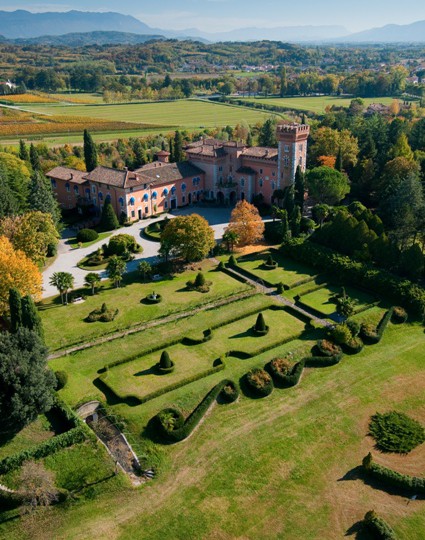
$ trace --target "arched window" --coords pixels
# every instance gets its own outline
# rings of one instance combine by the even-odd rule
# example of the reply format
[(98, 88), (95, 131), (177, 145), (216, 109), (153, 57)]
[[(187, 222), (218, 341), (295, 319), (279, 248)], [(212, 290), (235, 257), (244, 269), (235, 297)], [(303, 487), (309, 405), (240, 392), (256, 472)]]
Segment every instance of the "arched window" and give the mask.
[(108, 201), (112, 200), (111, 199), (111, 198), (110, 194), (107, 194), (105, 198), (105, 202)]
[(176, 188), (174, 185), (171, 189), (171, 193), (173, 196), (176, 192)]
[(152, 199), (157, 199), (157, 192), (155, 191), (153, 192), (152, 193)]
[(75, 195), (79, 196), (77, 195), (79, 195), (79, 190), (78, 186), (74, 186), (74, 191)]
[(169, 190), (166, 188), (164, 188), (163, 193), (164, 196), (167, 196), (169, 194)]
[(52, 179), (51, 180), (51, 184), (52, 188), (56, 188), (57, 184), (56, 185), (56, 180)]
[(129, 201), (129, 204), (132, 206), (134, 206), (135, 202), (135, 198), (133, 197), (131, 197)]
[(181, 186), (181, 188), (183, 192), (186, 191), (186, 187), (187, 187), (185, 183), (184, 182)]
[(119, 203), (122, 208), (124, 205), (124, 200), (121, 196), (119, 199)]
[(272, 189), (275, 190), (275, 183), (276, 182), (272, 181)]
[(262, 187), (263, 185), (263, 180), (261, 177), (259, 180), (259, 186)]
[(245, 186), (245, 180), (246, 179), (242, 178), (240, 180), (240, 186), (243, 187)]
[(99, 192), (98, 195), (99, 200), (102, 201), (103, 201), (103, 193), (101, 192)]
[(86, 188), (85, 191), (86, 198), (90, 198), (90, 189), (88, 188)]
[(149, 196), (146, 192), (143, 197), (144, 202), (145, 201), (148, 201), (149, 200)]
[(289, 158), (288, 156), (284, 156), (284, 165), (285, 167), (289, 167)]
[(70, 184), (67, 182), (65, 185), (66, 191), (69, 192), (70, 192)]

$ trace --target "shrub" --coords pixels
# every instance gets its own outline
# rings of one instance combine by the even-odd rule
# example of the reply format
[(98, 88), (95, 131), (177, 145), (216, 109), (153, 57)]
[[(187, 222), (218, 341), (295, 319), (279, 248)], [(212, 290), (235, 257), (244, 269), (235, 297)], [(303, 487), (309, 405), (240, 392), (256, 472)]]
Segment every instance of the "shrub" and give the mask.
[(56, 390), (60, 390), (65, 387), (68, 381), (68, 374), (64, 371), (55, 371), (55, 375), (57, 383), (56, 386)]
[(271, 375), (276, 386), (282, 388), (286, 388), (294, 386), (298, 383), (304, 368), (304, 361), (297, 362), (293, 366), (291, 358), (278, 358), (272, 360), (266, 367), (267, 370)]
[(368, 344), (374, 344), (379, 343), (385, 330), (388, 323), (392, 317), (393, 312), (394, 308), (392, 308), (386, 312), (381, 319), (376, 328), (369, 324), (362, 324), (360, 332), (360, 335), (364, 342)]
[(233, 256), (235, 255), (231, 255), (229, 258), (228, 262), (228, 266), (233, 267), (237, 266), (237, 261), (235, 257)]
[(385, 467), (377, 464), (373, 462), (372, 456), (370, 453), (363, 459), (362, 464), (367, 474), (379, 480), (379, 481), (392, 487), (404, 490), (412, 491), (417, 494), (425, 494), (425, 478), (406, 475), (404, 475)]
[(224, 402), (229, 403), (235, 402), (239, 395), (239, 390), (237, 385), (232, 381), (228, 381), (226, 385), (223, 388), (221, 394), (220, 394)]
[(331, 356), (315, 356), (305, 357), (304, 362), (306, 367), (311, 367), (315, 368), (320, 367), (329, 367), (335, 365), (339, 363), (343, 355), (342, 354)]
[(396, 534), (390, 526), (381, 518), (373, 511), (368, 511), (364, 518), (364, 522), (369, 532), (371, 532), (374, 538), (378, 540), (397, 540), (398, 538)]
[(158, 293), (153, 292), (145, 297), (142, 301), (143, 303), (143, 301), (150, 304), (157, 304), (161, 302), (162, 300), (162, 295), (161, 295)]
[(52, 242), (47, 244), (47, 257), (52, 257), (57, 255), (57, 244)]
[(277, 284), (276, 293), (279, 295), (283, 294), (285, 289), (284, 283), (280, 282)]
[(202, 272), (198, 272), (194, 281), (191, 280), (186, 283), (187, 288), (190, 290), (196, 290), (196, 291), (204, 293), (209, 292), (212, 282), (210, 281), (206, 281), (205, 278), (204, 274)]
[(372, 416), (369, 426), (370, 435), (375, 439), (377, 447), (382, 451), (390, 452), (407, 453), (425, 441), (425, 430), (420, 423), (404, 414), (392, 410), (391, 412), (383, 414), (377, 413)]
[(118, 234), (110, 239), (105, 252), (109, 256), (114, 255), (123, 256), (127, 252), (133, 253), (138, 251), (140, 247), (136, 242), (133, 236), (126, 234)]
[(347, 319), (346, 324), (349, 329), (353, 338), (358, 336), (360, 332), (361, 326), (357, 321), (352, 320), (348, 320)]
[(95, 230), (91, 229), (81, 229), (77, 234), (77, 241), (83, 243), (94, 241), (98, 239), (99, 235)]
[(173, 361), (170, 359), (169, 354), (167, 350), (164, 350), (161, 354), (160, 360), (158, 364), (157, 365), (159, 372), (163, 374), (170, 373), (173, 371), (175, 366)]
[(204, 274), (202, 272), (198, 272), (198, 273), (195, 279), (195, 287), (198, 288), (204, 286), (206, 282)]
[(223, 261), (220, 261), (217, 267), (217, 270), (222, 271), (220, 270), (224, 270), (225, 266)]
[(257, 317), (256, 323), (255, 324), (253, 328), (254, 333), (257, 335), (265, 335), (269, 332), (269, 328), (265, 323), (264, 317), (262, 313), (260, 312)]
[(405, 309), (399, 306), (397, 306), (393, 308), (393, 312), (392, 314), (391, 321), (396, 324), (400, 324), (406, 322), (408, 317), (408, 315)]
[(259, 368), (254, 368), (245, 375), (245, 380), (250, 390), (256, 395), (260, 397), (265, 397), (271, 394), (274, 388), (272, 379), (270, 375), (263, 369)]
[(269, 254), (264, 264), (265, 268), (269, 269), (273, 269), (277, 267), (278, 265), (279, 264), (275, 261), (273, 259), (271, 254)]
[(352, 339), (352, 336), (349, 327), (345, 324), (340, 324), (335, 326), (335, 327), (330, 333), (332, 337), (332, 338), (337, 344), (341, 345), (346, 343)]
[(114, 311), (107, 308), (106, 304), (104, 302), (100, 309), (96, 309), (89, 313), (89, 315), (85, 318), (86, 322), (109, 322), (113, 321), (120, 311), (118, 309)]
[(319, 356), (325, 356), (329, 357), (337, 355), (340, 355), (342, 351), (340, 346), (326, 339), (322, 339), (317, 342), (315, 348), (315, 352), (317, 352)]
[(358, 337), (353, 337), (345, 343), (342, 345), (343, 349), (346, 354), (356, 354), (362, 351), (364, 347), (363, 341)]

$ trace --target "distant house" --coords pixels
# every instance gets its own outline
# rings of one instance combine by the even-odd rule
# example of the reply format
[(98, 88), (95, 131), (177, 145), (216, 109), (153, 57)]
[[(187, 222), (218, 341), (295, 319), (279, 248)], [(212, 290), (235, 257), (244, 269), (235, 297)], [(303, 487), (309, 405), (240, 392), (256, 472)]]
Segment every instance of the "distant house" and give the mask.
[(64, 167), (57, 167), (46, 174), (61, 206), (66, 209), (88, 207), (99, 214), (106, 199), (110, 200), (118, 216), (124, 214), (132, 221), (196, 203), (201, 200), (212, 200), (222, 204), (231, 205), (240, 200), (250, 200), (260, 194), (266, 202), (272, 202), (274, 191), (290, 185), (294, 182), (297, 167), (306, 168), (307, 145), (309, 126), (294, 123), (277, 126), (278, 148), (248, 147), (241, 142), (204, 139), (190, 144), (185, 148), (187, 160), (177, 163), (169, 163), (169, 152), (162, 151), (157, 154), (158, 160), (133, 171), (116, 169), (100, 166), (87, 173)]

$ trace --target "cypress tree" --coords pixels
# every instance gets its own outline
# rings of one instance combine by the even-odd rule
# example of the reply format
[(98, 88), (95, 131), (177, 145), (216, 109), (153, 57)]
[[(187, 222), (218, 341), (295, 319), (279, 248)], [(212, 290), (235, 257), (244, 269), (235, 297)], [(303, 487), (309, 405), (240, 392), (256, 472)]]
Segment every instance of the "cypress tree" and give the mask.
[(43, 340), (44, 334), (41, 319), (39, 315), (38, 311), (35, 305), (34, 301), (31, 296), (27, 295), (28, 296), (23, 297), (21, 302), (22, 316), (22, 326), (28, 329), (37, 333), (39, 337)]
[(140, 140), (141, 139), (136, 139), (133, 146), (133, 150), (135, 157), (133, 163), (133, 168), (136, 169), (141, 167), (147, 163), (147, 158), (145, 149)]
[(299, 206), (295, 206), (291, 215), (291, 227), (292, 237), (298, 237), (300, 233), (301, 216), (301, 212)]
[(169, 140), (169, 150), (170, 154), (169, 159), (170, 162), (175, 162), (174, 155), (174, 151), (173, 140), (171, 137)]
[(29, 161), (29, 155), (28, 150), (24, 141), (25, 140), (20, 139), (19, 144), (19, 158), (24, 161)]
[(12, 215), (17, 214), (19, 210), (19, 203), (14, 193), (10, 187), (8, 181), (7, 175), (2, 165), (0, 165), (0, 219)]
[(47, 214), (51, 214), (53, 221), (57, 227), (59, 223), (61, 215), (57, 201), (53, 194), (50, 183), (48, 181), (40, 171), (35, 171), (32, 176), (29, 187), (28, 203), (30, 210), (40, 211)]
[(259, 145), (266, 147), (271, 147), (276, 145), (275, 124), (275, 120), (269, 117), (264, 123), (260, 130), (259, 139)]
[(203, 273), (199, 271), (195, 279), (195, 287), (201, 287), (205, 285), (205, 277)]
[(300, 166), (298, 166), (296, 172), (294, 184), (294, 190), (295, 188), (294, 197), (294, 201), (296, 205), (300, 208), (302, 215), (304, 203), (305, 181), (304, 174)]
[(255, 326), (255, 331), (260, 332), (265, 332), (267, 328), (265, 322), (264, 318), (262, 313), (260, 312), (257, 317), (256, 323)]
[(182, 136), (179, 130), (175, 132), (174, 143), (174, 160), (175, 162), (179, 162), (183, 160), (183, 143)]
[(169, 355), (168, 351), (164, 350), (161, 354), (160, 361), (160, 367), (163, 369), (168, 369), (172, 367), (172, 363), (170, 358)]
[(15, 288), (11, 288), (9, 291), (9, 302), (11, 325), (11, 332), (15, 333), (22, 324), (22, 307), (21, 302), (22, 300), (20, 292)]
[(253, 140), (252, 136), (251, 131), (249, 131), (247, 137), (246, 143), (248, 147), (251, 147), (253, 144)]
[(41, 166), (38, 153), (34, 145), (31, 143), (30, 147), (30, 151), (29, 155), (30, 161), (31, 166), (34, 172), (39, 171), (41, 171)]
[(119, 224), (118, 219), (109, 198), (108, 197), (105, 201), (102, 211), (100, 226), (103, 231), (108, 231), (113, 230), (118, 228)]
[(283, 208), (287, 210), (288, 214), (288, 215), (292, 215), (295, 205), (295, 192), (294, 185), (291, 185), (285, 189), (283, 205)]
[(343, 154), (341, 148), (339, 148), (337, 156), (335, 165), (335, 169), (342, 173), (343, 170)]
[(84, 129), (84, 157), (85, 161), (86, 169), (89, 172), (93, 171), (98, 165), (98, 160), (97, 149), (94, 141), (92, 137), (88, 131)]

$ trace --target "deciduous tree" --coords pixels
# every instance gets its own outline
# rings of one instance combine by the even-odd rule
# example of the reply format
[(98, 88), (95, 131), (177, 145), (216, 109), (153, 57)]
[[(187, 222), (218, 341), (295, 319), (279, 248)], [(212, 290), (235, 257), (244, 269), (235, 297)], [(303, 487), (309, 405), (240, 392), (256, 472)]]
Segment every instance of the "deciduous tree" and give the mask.
[(161, 237), (161, 248), (167, 246), (170, 252), (185, 259), (187, 261), (195, 261), (200, 260), (206, 256), (215, 245), (213, 230), (205, 219), (197, 214), (193, 214), (188, 216), (179, 216), (169, 221), (165, 227)]
[(349, 193), (350, 189), (348, 179), (345, 175), (334, 169), (327, 167), (317, 167), (307, 172), (307, 182), (309, 193), (316, 201), (320, 203), (335, 204), (339, 202)]
[(259, 240), (262, 239), (264, 231), (264, 224), (260, 216), (257, 208), (253, 205), (244, 200), (238, 202), (232, 212), (229, 225), (226, 229), (226, 231), (233, 231), (239, 236), (238, 245), (246, 245), (253, 244)]

